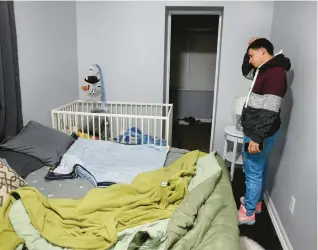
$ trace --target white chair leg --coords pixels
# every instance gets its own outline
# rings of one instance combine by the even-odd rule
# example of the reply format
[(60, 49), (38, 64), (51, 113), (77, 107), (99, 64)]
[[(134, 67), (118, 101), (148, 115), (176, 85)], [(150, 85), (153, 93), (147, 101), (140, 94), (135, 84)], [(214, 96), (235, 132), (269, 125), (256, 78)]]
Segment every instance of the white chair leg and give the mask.
[(224, 150), (223, 153), (223, 159), (225, 160), (226, 155), (227, 151), (227, 140), (225, 136)]
[(234, 143), (234, 145), (232, 157), (231, 168), (231, 181), (233, 180), (234, 176), (235, 164), (236, 160), (237, 148), (237, 141), (235, 138)]

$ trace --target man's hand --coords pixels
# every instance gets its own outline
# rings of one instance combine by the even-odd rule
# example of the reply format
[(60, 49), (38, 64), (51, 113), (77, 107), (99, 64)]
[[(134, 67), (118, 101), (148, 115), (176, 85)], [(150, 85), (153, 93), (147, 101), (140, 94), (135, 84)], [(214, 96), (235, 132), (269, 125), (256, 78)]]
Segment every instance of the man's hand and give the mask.
[(253, 42), (258, 39), (260, 38), (256, 37), (253, 37), (249, 40), (248, 45), (248, 46)]
[(253, 141), (250, 141), (249, 143), (248, 152), (252, 154), (261, 152), (259, 149), (259, 144)]

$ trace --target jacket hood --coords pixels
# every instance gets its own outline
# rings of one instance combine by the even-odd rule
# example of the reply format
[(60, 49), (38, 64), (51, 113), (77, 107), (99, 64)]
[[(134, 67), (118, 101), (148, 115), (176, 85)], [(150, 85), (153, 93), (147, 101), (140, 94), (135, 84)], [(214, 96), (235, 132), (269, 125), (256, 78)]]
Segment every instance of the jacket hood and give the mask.
[(273, 58), (268, 61), (259, 68), (260, 71), (264, 71), (268, 69), (268, 68), (277, 67), (282, 67), (285, 71), (289, 71), (291, 67), (290, 59), (284, 56), (283, 52), (281, 50), (280, 52), (276, 54)]

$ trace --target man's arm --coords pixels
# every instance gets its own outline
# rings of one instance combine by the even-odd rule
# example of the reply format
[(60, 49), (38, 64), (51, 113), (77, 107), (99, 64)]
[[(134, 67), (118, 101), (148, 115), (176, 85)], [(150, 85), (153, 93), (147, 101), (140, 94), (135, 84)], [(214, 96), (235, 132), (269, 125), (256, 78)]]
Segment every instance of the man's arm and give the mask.
[(241, 67), (243, 76), (248, 79), (251, 80), (253, 80), (255, 73), (256, 70), (255, 69), (252, 64), (249, 63), (249, 56), (247, 52), (246, 52), (244, 56), (242, 65)]
[(263, 89), (263, 99), (261, 107), (254, 107), (259, 108), (258, 113), (258, 118), (254, 125), (253, 134), (251, 137), (252, 141), (259, 143), (263, 142), (264, 138), (267, 137), (269, 132), (272, 128), (273, 124), (279, 115), (279, 111), (281, 106), (282, 100), (285, 94), (287, 86), (286, 79), (286, 74), (283, 68), (273, 68), (269, 69), (268, 76), (266, 77)]
[[(242, 72), (243, 76), (250, 80), (253, 80), (256, 70), (253, 66), (253, 65), (249, 63), (249, 57), (248, 52), (246, 52), (243, 59), (242, 68)], [(248, 46), (256, 40), (260, 38), (257, 37), (253, 37), (249, 40), (248, 45)]]

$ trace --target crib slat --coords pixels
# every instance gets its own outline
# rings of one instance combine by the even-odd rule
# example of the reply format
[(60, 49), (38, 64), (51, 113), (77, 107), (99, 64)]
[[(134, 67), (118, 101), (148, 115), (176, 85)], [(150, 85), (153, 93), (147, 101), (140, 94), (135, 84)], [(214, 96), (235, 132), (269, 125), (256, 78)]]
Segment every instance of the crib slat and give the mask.
[(72, 134), (73, 130), (72, 121), (72, 114), (68, 114), (67, 117), (68, 124), (67, 124), (69, 128), (69, 134)]
[(153, 119), (154, 125), (154, 139), (153, 137), (154, 141), (154, 145), (156, 145), (156, 134), (157, 124), (157, 120), (155, 119)]
[(125, 127), (125, 119), (124, 115), (121, 119), (120, 128), (120, 134), (123, 133), (124, 133)]
[(84, 134), (83, 123), (84, 123), (83, 119), (83, 115), (81, 115), (81, 130), (82, 136)]
[[(74, 117), (75, 115), (75, 121), (74, 119), (75, 125), (75, 131), (76, 135), (78, 132), (78, 115), (75, 113)], [(76, 112), (76, 107), (74, 111), (75, 112)]]
[[(118, 123), (118, 117), (116, 117), (116, 131), (117, 137), (117, 141), (119, 141), (119, 136)], [(117, 106), (116, 104), (116, 108), (117, 110)]]
[(90, 133), (89, 126), (89, 115), (87, 114), (86, 116), (87, 120), (86, 118), (87, 125), (86, 123), (87, 127), (87, 136), (89, 140), (90, 140), (90, 138), (89, 133), (90, 135), (89, 131)]
[(133, 119), (129, 118), (129, 127), (128, 125), (129, 133), (129, 144), (131, 144), (131, 132), (132, 124), (132, 120)]
[[(136, 116), (135, 121), (135, 130), (136, 144), (138, 144), (138, 119)], [(138, 114), (138, 108), (136, 104), (136, 112), (135, 110), (136, 114), (137, 116)]]
[(70, 108), (69, 121), (70, 125), (69, 123), (71, 130), (70, 128), (70, 133), (71, 135), (73, 131), (74, 121), (74, 114), (73, 116), (74, 105), (71, 105)]
[(113, 120), (112, 122), (113, 119), (111, 115), (110, 120), (110, 132), (111, 136), (110, 134), (111, 138), (111, 142), (112, 141), (114, 140), (113, 131)]
[(66, 133), (66, 115), (64, 112), (63, 117), (63, 132)]
[[(128, 118), (126, 117), (124, 118), (123, 131), (122, 130), (123, 134), (126, 129), (127, 131), (128, 123)], [(127, 111), (127, 110), (126, 109), (126, 111)]]
[(107, 128), (107, 116), (105, 115), (104, 117), (105, 121), (104, 125), (105, 129), (104, 131), (105, 141), (109, 140), (108, 139)]
[(143, 146), (144, 142), (144, 131), (143, 133), (144, 127), (144, 119), (142, 116), (141, 121), (141, 143)]
[[(124, 130), (124, 124), (125, 126), (124, 122), (125, 122), (124, 116), (121, 118), (121, 132), (125, 131)], [(124, 105), (122, 103), (121, 106), (121, 114), (124, 115)]]
[(163, 121), (164, 120), (160, 119), (160, 139), (159, 137), (160, 141), (160, 146), (162, 146), (162, 142), (163, 138), (162, 134), (163, 130)]
[(61, 131), (61, 124), (60, 115), (62, 114), (58, 113), (58, 118), (57, 116), (58, 120), (58, 130)]
[(99, 133), (99, 140), (101, 140), (101, 117), (100, 116), (98, 117), (99, 123), (98, 122)]
[(93, 138), (95, 141), (95, 117), (93, 112), (92, 114), (93, 126), (92, 131), (93, 129)]
[(147, 133), (148, 131), (147, 137), (147, 141), (148, 143), (146, 144), (149, 144), (150, 137), (149, 139), (150, 135), (150, 120), (148, 117), (147, 122), (148, 128)]

